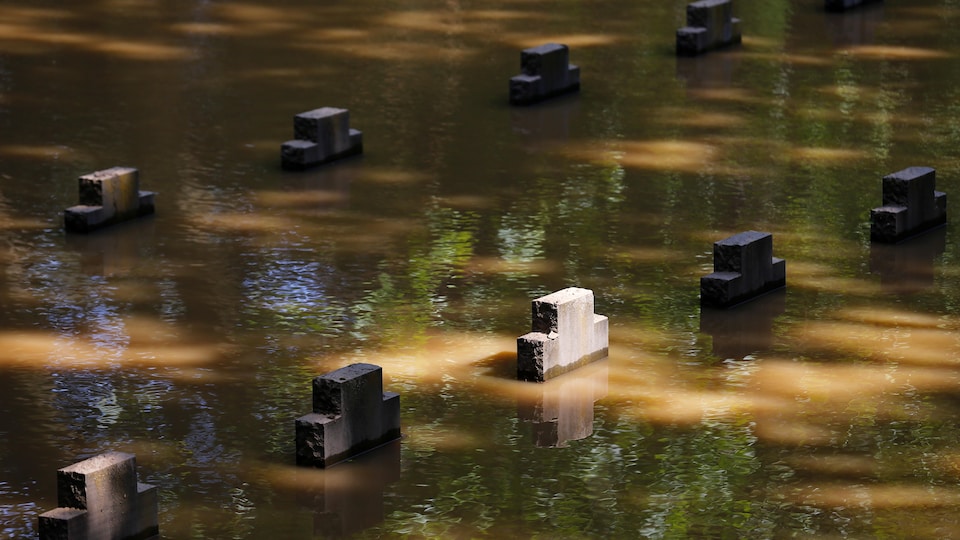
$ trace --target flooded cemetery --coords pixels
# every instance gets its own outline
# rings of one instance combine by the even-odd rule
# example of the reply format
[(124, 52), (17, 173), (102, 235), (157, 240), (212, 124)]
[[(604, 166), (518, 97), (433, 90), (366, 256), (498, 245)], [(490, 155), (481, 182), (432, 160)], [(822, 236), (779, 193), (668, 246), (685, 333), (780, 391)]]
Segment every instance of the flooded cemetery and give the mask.
[(311, 538), (947, 538), (960, 536), (960, 228), (952, 202), (960, 193), (960, 4), (952, 0), (447, 1), (302, 1), (10, 0), (0, 5), (0, 536), (14, 538), (306, 539)]

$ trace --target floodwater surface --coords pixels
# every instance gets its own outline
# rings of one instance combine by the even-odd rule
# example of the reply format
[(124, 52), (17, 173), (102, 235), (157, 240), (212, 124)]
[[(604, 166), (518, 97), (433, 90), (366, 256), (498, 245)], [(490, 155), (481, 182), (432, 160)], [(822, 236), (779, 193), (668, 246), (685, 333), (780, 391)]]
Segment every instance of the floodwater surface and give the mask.
[[(960, 192), (960, 6), (953, 0), (891, 0), (847, 14), (825, 14), (821, 0), (737, 0), (743, 46), (693, 59), (673, 55), (675, 30), (685, 24), (685, 1), (302, 1), (7, 0), (0, 7), (0, 532), (14, 539), (36, 535), (38, 514), (56, 507), (56, 469), (109, 450), (136, 453), (140, 480), (158, 486), (163, 538), (299, 539), (356, 535), (361, 538), (943, 538), (960, 536), (960, 259), (957, 222), (901, 246), (871, 246), (868, 211), (881, 204), (880, 177), (910, 166), (933, 166), (952, 206)], [(382, 365), (385, 389), (401, 393), (402, 441), (325, 471), (294, 467), (294, 419), (310, 411), (311, 378), (354, 362)], [(514, 381), (516, 338), (530, 330), (530, 300), (568, 286), (589, 287), (610, 323), (610, 358), (542, 385)], [(712, 270), (712, 242), (749, 229), (774, 233), (774, 255), (787, 260), (787, 289), (730, 311), (700, 310), (698, 278)], [(63, 233), (62, 210), (77, 203), (77, 177), (114, 166), (137, 167), (143, 189), (157, 192), (157, 215), (83, 237)], [(294, 114), (325, 106), (349, 108), (352, 127), (364, 131), (364, 155), (298, 174), (280, 170), (280, 143), (292, 138)], [(526, 109), (507, 105), (508, 78), (520, 72), (520, 49), (548, 42), (566, 43), (582, 73), (582, 92)]]

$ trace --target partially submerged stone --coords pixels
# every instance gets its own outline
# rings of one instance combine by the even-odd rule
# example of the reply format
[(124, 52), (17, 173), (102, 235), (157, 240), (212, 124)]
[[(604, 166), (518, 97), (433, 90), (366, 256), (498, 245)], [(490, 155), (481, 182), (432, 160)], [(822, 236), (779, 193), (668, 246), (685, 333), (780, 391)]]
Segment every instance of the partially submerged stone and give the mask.
[(711, 50), (741, 43), (741, 20), (733, 16), (733, 5), (731, 0), (702, 0), (687, 5), (687, 26), (677, 30), (676, 37), (676, 54), (684, 56), (695, 56)]
[(580, 87), (580, 70), (578, 66), (569, 64), (569, 48), (562, 44), (549, 43), (535, 47), (526, 49), (521, 52), (521, 60), (522, 74), (511, 78), (509, 86), (510, 103), (514, 105), (529, 105), (564, 93), (578, 91)]
[(935, 169), (928, 167), (910, 167), (884, 177), (882, 181), (882, 206), (871, 210), (871, 239), (878, 242), (895, 243), (946, 223), (946, 193), (935, 191)]
[(594, 313), (594, 296), (592, 290), (572, 287), (538, 298), (532, 302), (532, 331), (517, 339), (517, 377), (521, 380), (542, 382), (608, 355), (608, 318)]
[(294, 117), (294, 140), (286, 141), (281, 147), (281, 164), (284, 169), (301, 170), (328, 162), (362, 153), (362, 132), (349, 128), (349, 111), (345, 109), (325, 107), (298, 114)]
[(153, 213), (155, 209), (153, 192), (139, 191), (139, 172), (136, 168), (122, 167), (114, 167), (79, 177), (79, 205), (67, 208), (64, 213), (64, 225), (68, 232), (86, 233), (110, 225)]
[(57, 474), (58, 508), (39, 515), (39, 536), (41, 540), (91, 540), (98, 539), (139, 540), (159, 538), (157, 490), (154, 486), (137, 482), (135, 455), (118, 452), (108, 452), (58, 470)]
[(845, 11), (863, 5), (880, 2), (882, 0), (825, 0), (825, 10), (836, 12)]
[(399, 438), (400, 434), (400, 399), (397, 393), (382, 391), (382, 368), (373, 364), (356, 363), (317, 377), (313, 381), (313, 412), (296, 420), (296, 459), (297, 465), (323, 468)]
[(700, 279), (701, 305), (723, 308), (729, 307), (751, 299), (768, 292), (785, 286), (785, 260), (772, 257), (772, 234), (763, 232), (747, 231), (714, 243), (714, 272)]

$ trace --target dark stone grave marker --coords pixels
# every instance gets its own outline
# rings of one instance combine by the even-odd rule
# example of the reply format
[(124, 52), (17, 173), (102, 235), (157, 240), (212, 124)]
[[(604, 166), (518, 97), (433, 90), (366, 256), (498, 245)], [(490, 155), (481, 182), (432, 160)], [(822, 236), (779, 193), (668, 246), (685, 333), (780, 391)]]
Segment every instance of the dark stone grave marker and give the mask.
[(145, 540), (159, 537), (158, 514), (158, 499), (155, 486), (137, 482), (135, 455), (118, 452), (108, 452), (58, 470), (57, 474), (58, 508), (39, 515), (39, 536), (41, 540), (93, 540), (97, 539), (122, 540)]
[(871, 210), (871, 239), (878, 242), (895, 243), (946, 223), (946, 210), (947, 198), (945, 193), (935, 191), (935, 169), (928, 167), (909, 167), (882, 178), (882, 206)]
[(572, 287), (538, 298), (532, 302), (532, 332), (518, 338), (517, 378), (521, 380), (541, 382), (560, 375), (581, 366), (607, 356), (608, 352), (608, 318), (594, 313), (594, 296), (592, 290)]
[(695, 56), (711, 50), (741, 43), (741, 23), (740, 19), (733, 17), (733, 5), (731, 0), (703, 0), (687, 5), (687, 26), (677, 30), (676, 37), (676, 54), (683, 56)]
[(64, 213), (64, 225), (68, 232), (86, 233), (110, 225), (154, 213), (154, 192), (139, 191), (139, 172), (136, 168), (122, 167), (115, 167), (79, 177), (79, 205), (67, 208)]
[(714, 243), (714, 272), (700, 279), (701, 305), (722, 308), (726, 308), (754, 298), (765, 293), (785, 286), (785, 260), (772, 257), (772, 234), (754, 231), (747, 231)]
[(400, 394), (382, 391), (382, 368), (373, 364), (356, 363), (317, 377), (313, 381), (313, 412), (296, 420), (296, 465), (324, 468), (396, 439), (400, 438)]
[(300, 170), (350, 156), (362, 153), (362, 132), (349, 128), (349, 111), (345, 109), (325, 107), (297, 114), (294, 118), (294, 139), (283, 143), (281, 147), (281, 162), (283, 169)]
[(511, 78), (509, 84), (510, 103), (514, 105), (529, 105), (564, 93), (578, 91), (580, 87), (580, 70), (578, 66), (569, 64), (569, 50), (566, 45), (550, 43), (526, 49), (521, 52), (521, 62), (522, 74)]

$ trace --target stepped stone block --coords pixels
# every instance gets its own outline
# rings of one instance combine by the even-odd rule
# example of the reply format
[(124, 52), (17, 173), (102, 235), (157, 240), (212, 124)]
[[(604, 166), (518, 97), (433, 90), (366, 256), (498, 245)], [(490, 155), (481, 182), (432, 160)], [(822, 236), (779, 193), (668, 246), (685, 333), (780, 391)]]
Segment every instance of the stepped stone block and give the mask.
[(882, 181), (882, 206), (871, 210), (871, 239), (878, 242), (895, 243), (946, 223), (946, 210), (947, 198), (946, 194), (935, 190), (935, 170), (929, 167), (910, 167), (884, 177)]
[(522, 74), (511, 78), (509, 86), (510, 103), (516, 105), (529, 105), (565, 93), (580, 90), (580, 70), (578, 66), (569, 64), (569, 49), (566, 45), (551, 43), (521, 51), (521, 62)]
[(159, 538), (158, 513), (158, 499), (155, 486), (137, 482), (135, 455), (118, 452), (108, 452), (58, 470), (57, 479), (59, 508), (47, 512), (39, 516), (39, 535), (41, 540), (141, 540)]
[(785, 260), (772, 257), (772, 234), (763, 232), (747, 231), (714, 243), (714, 272), (701, 278), (701, 305), (723, 308), (729, 307), (751, 299), (765, 293), (785, 286)]
[(114, 167), (79, 177), (79, 205), (67, 208), (64, 213), (64, 223), (66, 231), (85, 233), (110, 225), (154, 213), (154, 192), (139, 191), (139, 172), (136, 168), (122, 167)]
[(594, 313), (594, 296), (592, 290), (572, 287), (538, 298), (532, 302), (532, 331), (518, 338), (518, 380), (542, 382), (608, 355), (608, 318)]
[(687, 26), (677, 30), (676, 39), (676, 55), (695, 56), (711, 50), (741, 43), (741, 20), (733, 16), (733, 5), (731, 0), (703, 0), (687, 5)]
[(398, 393), (382, 392), (382, 368), (371, 364), (357, 363), (317, 377), (313, 381), (313, 412), (296, 420), (296, 457), (297, 465), (323, 468), (399, 438), (400, 434), (400, 398)]
[(349, 111), (345, 109), (325, 107), (298, 114), (294, 117), (294, 140), (285, 142), (281, 147), (281, 164), (284, 169), (301, 170), (335, 160), (362, 153), (362, 132), (349, 128)]

